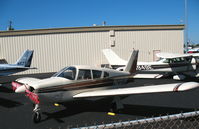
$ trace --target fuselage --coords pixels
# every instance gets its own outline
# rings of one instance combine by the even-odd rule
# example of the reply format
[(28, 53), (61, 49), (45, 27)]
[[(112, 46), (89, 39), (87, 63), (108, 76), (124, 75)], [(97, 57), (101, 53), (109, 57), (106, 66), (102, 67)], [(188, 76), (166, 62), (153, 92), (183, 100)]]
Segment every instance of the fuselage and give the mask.
[[(41, 103), (51, 102), (63, 102), (70, 101), (74, 100), (73, 96), (79, 93), (87, 91), (92, 91), (106, 89), (110, 89), (117, 88), (118, 83), (122, 83), (126, 80), (124, 78), (130, 75), (128, 72), (123, 72), (111, 69), (99, 68), (90, 67), (86, 66), (71, 66), (63, 69), (53, 75), (52, 77), (45, 79), (31, 81), (32, 77), (29, 82), (25, 79), (28, 82), (25, 82), (29, 84), (24, 87), (25, 86), (21, 86), (21, 87), (17, 89), (17, 92), (21, 92), (26, 90), (27, 89), (25, 88), (34, 89), (34, 93), (36, 93), (39, 97)], [(21, 80), (16, 80), (17, 83), (24, 83), (22, 78)]]
[[(161, 74), (168, 73), (173, 74), (185, 72), (190, 71), (194, 71), (198, 68), (197, 65), (199, 64), (199, 60), (198, 62), (197, 58), (191, 57), (186, 57), (182, 58), (178, 58), (166, 59), (162, 59), (156, 62), (138, 62), (137, 67), (138, 73), (143, 73), (154, 74), (156, 73)], [(118, 70), (121, 71), (126, 67), (120, 67), (116, 69)]]

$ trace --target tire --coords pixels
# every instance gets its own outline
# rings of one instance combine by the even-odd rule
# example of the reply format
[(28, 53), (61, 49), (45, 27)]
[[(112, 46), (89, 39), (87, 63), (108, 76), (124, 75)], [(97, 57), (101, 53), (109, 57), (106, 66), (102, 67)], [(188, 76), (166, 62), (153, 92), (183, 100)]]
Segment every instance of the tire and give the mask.
[(110, 112), (116, 113), (117, 111), (116, 104), (114, 103), (112, 103), (110, 108)]
[(41, 120), (41, 114), (38, 112), (33, 112), (32, 119), (34, 123), (39, 123)]

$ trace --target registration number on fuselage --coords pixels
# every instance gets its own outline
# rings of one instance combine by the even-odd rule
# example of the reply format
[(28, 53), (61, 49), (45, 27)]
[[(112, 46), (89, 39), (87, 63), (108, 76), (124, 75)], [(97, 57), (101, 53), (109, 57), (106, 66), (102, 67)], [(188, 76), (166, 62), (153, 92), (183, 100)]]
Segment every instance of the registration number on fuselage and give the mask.
[(137, 65), (136, 71), (137, 70), (152, 70), (153, 68), (149, 65)]

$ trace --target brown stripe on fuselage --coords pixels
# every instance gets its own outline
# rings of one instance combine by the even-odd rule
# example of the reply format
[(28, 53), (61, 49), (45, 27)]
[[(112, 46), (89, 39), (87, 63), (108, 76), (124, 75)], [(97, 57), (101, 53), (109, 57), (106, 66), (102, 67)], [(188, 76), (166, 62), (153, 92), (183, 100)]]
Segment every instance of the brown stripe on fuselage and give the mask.
[(128, 77), (126, 76), (122, 76), (124, 77), (110, 78), (102, 79), (98, 79), (90, 80), (92, 79), (86, 80), (74, 81), (74, 83), (73, 83), (62, 85), (55, 86), (44, 88), (39, 89), (35, 92), (40, 93), (44, 93), (51, 92), (62, 91), (77, 90), (89, 88), (94, 88), (107, 87), (111, 86), (110, 87), (114, 85), (119, 82), (119, 85), (121, 81), (119, 80), (127, 79), (127, 81), (121, 83), (129, 82), (129, 79), (125, 77)]
[(37, 91), (39, 93), (53, 92), (60, 91), (65, 91), (79, 89), (93, 88), (98, 87), (111, 86), (112, 83), (113, 85), (113, 81), (109, 80), (104, 81), (106, 80), (101, 81), (103, 80), (88, 80), (86, 81), (84, 80), (80, 82), (75, 82), (71, 84), (69, 84), (57, 86), (50, 87), (46, 88), (42, 88)]

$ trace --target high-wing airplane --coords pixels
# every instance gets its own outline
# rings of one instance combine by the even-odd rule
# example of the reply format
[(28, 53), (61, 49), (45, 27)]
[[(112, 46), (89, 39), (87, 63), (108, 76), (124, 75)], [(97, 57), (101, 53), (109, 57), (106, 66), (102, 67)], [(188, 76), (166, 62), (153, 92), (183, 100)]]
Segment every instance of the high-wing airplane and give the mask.
[[(154, 62), (138, 62), (137, 69), (138, 70), (140, 74), (136, 74), (135, 78), (160, 78), (166, 76), (173, 76), (173, 79), (178, 80), (182, 80), (186, 78), (187, 77), (198, 77), (199, 55), (198, 53), (187, 54), (183, 54), (163, 53), (159, 53), (158, 52), (157, 57), (161, 58), (158, 61)], [(110, 49), (103, 49), (103, 53), (111, 66), (114, 69), (122, 71), (127, 63), (127, 61), (123, 60)]]
[(86, 99), (106, 97), (113, 97), (114, 99), (111, 105), (112, 109), (117, 109), (124, 108), (120, 100), (120, 96), (123, 96), (135, 94), (151, 93), (162, 92), (171, 92), (184, 91), (192, 89), (199, 87), (199, 83), (193, 82), (179, 83), (171, 84), (146, 86), (134, 87), (128, 87), (126, 86), (132, 78), (136, 71), (136, 67), (138, 54), (138, 51), (133, 51), (133, 52), (124, 70), (125, 71), (118, 71), (113, 69), (90, 67), (92, 66), (82, 66), (76, 65), (67, 67), (54, 74), (52, 77), (44, 79), (28, 78), (20, 78), (12, 82), (12, 86), (16, 93), (24, 93), (35, 105), (33, 112), (33, 121), (36, 123), (41, 120), (40, 109), (40, 105), (48, 103), (57, 103), (61, 104), (65, 102), (78, 100), (82, 99)]
[(0, 64), (0, 76), (5, 76), (19, 72), (24, 71), (30, 69), (34, 69), (36, 68), (32, 68), (30, 67), (33, 55), (33, 50), (26, 50), (21, 57), (17, 60), (15, 64)]

